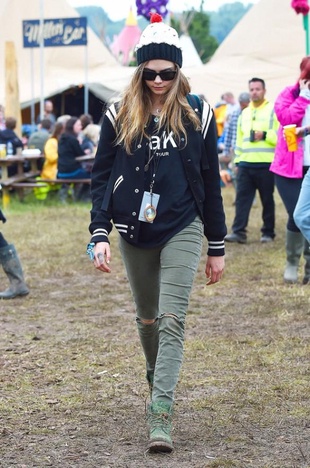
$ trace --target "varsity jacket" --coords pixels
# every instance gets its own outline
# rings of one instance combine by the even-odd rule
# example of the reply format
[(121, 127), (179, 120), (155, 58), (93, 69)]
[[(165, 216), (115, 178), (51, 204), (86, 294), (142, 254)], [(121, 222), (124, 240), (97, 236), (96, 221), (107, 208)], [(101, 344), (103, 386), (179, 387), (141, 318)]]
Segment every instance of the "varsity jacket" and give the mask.
[[(245, 108), (238, 118), (237, 137), (235, 151), (236, 156), (235, 163), (242, 165), (251, 163), (260, 164), (270, 164), (274, 158), (274, 154), (277, 137), (277, 132), (279, 124), (275, 115), (273, 105), (265, 99), (264, 102), (258, 107), (254, 107), (252, 102), (247, 108)], [(265, 139), (258, 141), (251, 142), (250, 136), (251, 130), (265, 132)]]
[[(117, 104), (112, 104), (108, 109), (103, 119), (99, 142), (92, 173), (91, 189), (92, 197), (91, 222), (89, 229), (92, 235), (91, 242), (109, 242), (108, 236), (112, 229), (112, 220), (120, 235), (128, 242), (139, 247), (139, 231), (141, 223), (138, 219), (139, 212), (145, 187), (144, 182), (145, 148), (149, 140), (145, 138), (133, 144), (133, 154), (128, 155), (123, 147), (114, 143), (116, 137), (115, 122), (117, 111)], [(224, 238), (227, 232), (225, 222), (220, 184), (216, 129), (213, 113), (209, 105), (204, 103), (202, 114), (202, 131), (195, 131), (192, 126), (188, 126), (187, 139), (187, 144), (184, 148), (179, 150), (188, 183), (196, 203), (198, 212), (204, 224), (204, 233), (208, 240), (208, 256), (224, 256)], [(126, 198), (119, 196), (119, 188), (122, 184), (122, 193), (129, 194)]]
[(283, 126), (285, 125), (296, 124), (298, 127), (302, 125), (302, 121), (310, 102), (309, 90), (300, 90), (298, 82), (296, 85), (287, 87), (280, 93), (275, 102), (275, 112), (280, 123), (280, 126), (278, 134), (278, 139), (275, 151), (275, 156), (273, 162), (270, 167), (270, 170), (274, 173), (281, 176), (291, 178), (303, 178), (303, 159), (304, 155), (303, 138), (298, 138), (298, 147), (296, 151), (292, 152), (288, 151), (286, 141), (283, 136)]

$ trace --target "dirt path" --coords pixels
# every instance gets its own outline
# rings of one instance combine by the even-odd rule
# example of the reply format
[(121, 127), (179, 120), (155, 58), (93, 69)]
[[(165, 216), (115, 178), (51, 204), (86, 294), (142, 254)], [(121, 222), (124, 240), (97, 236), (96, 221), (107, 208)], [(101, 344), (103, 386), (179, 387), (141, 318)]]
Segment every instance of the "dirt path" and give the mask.
[[(227, 253), (228, 270), (222, 284), (212, 288), (205, 288), (202, 260), (192, 296), (186, 331), (186, 349), (181, 378), (177, 389), (173, 433), (175, 451), (170, 455), (150, 455), (145, 452), (147, 437), (145, 414), (148, 392), (144, 377), (144, 364), (136, 333), (133, 308), (126, 278), (117, 252), (116, 235), (113, 235), (113, 274), (107, 277), (93, 270), (84, 252), (87, 241), (88, 207), (55, 207), (11, 213), (4, 233), (8, 238), (15, 239), (32, 293), (27, 298), (0, 302), (0, 466), (4, 468), (61, 468), (128, 468), (193, 468), (228, 468), (310, 468), (309, 360), (310, 316), (310, 289), (298, 285), (290, 287), (282, 285), (283, 237), (279, 236), (273, 245), (262, 246), (254, 239), (246, 246), (230, 246)], [(6, 279), (0, 271), (1, 288), (6, 284)], [(231, 216), (230, 199), (227, 200), (228, 216)], [(258, 222), (253, 219), (253, 235)]]

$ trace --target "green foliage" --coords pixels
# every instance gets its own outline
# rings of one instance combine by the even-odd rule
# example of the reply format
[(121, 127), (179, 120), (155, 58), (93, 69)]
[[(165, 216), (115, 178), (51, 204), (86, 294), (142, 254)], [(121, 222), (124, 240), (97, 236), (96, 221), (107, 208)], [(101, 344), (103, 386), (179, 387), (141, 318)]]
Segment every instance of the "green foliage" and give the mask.
[(254, 5), (250, 4), (246, 6), (240, 2), (235, 2), (235, 3), (223, 5), (217, 12), (209, 12), (210, 18), (210, 34), (215, 37), (219, 44), (221, 43), (236, 25), (249, 10), (252, 6)]
[(183, 32), (187, 32), (191, 38), (203, 63), (206, 63), (213, 54), (218, 46), (218, 43), (216, 39), (210, 35), (210, 18), (208, 14), (202, 11), (197, 12), (193, 10), (184, 12), (180, 16), (175, 15), (171, 20), (171, 26), (177, 30), (180, 35)]
[(203, 63), (206, 63), (211, 57), (214, 53), (218, 46), (218, 41), (211, 35), (210, 30), (210, 19), (209, 15), (201, 11), (195, 13), (192, 21), (189, 27), (188, 32), (191, 37), (196, 48), (200, 56)]

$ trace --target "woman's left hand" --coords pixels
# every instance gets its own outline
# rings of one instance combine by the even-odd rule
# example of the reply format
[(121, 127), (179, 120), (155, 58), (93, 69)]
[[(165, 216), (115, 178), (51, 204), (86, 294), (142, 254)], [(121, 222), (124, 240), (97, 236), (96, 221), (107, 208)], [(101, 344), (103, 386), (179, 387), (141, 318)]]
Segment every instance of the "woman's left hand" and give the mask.
[(305, 129), (306, 131), (307, 127), (296, 127), (296, 133), (297, 137), (304, 137)]
[(225, 263), (225, 257), (223, 256), (208, 256), (207, 259), (206, 265), (205, 272), (207, 279), (208, 280), (207, 285), (215, 284), (215, 283), (219, 282), (222, 277), (224, 271)]

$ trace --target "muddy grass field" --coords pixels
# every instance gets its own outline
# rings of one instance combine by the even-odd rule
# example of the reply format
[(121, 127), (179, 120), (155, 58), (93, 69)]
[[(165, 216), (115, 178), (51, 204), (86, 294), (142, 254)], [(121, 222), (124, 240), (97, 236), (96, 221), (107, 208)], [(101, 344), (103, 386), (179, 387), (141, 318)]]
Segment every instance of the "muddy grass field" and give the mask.
[[(171, 455), (146, 454), (147, 432), (145, 415), (148, 398), (143, 359), (135, 327), (135, 316), (128, 285), (117, 247), (117, 234), (112, 235), (112, 275), (105, 275), (95, 270), (84, 251), (88, 240), (89, 205), (32, 204), (31, 196), (22, 204), (13, 201), (6, 213), (8, 221), (0, 230), (17, 247), (31, 292), (26, 298), (0, 302), (0, 466), (4, 468), (111, 468), (233, 468), (310, 468), (310, 285), (283, 285), (285, 215), (283, 207), (277, 197), (277, 236), (274, 243), (263, 245), (259, 243), (261, 207), (258, 200), (251, 211), (248, 245), (227, 244), (226, 273), (220, 285), (205, 287), (203, 256), (195, 283), (187, 319), (184, 363), (176, 395), (173, 435), (175, 450)], [(228, 228), (234, 218), (233, 189), (223, 189)], [(0, 275), (1, 291), (7, 286), (7, 280), (1, 268)]]

